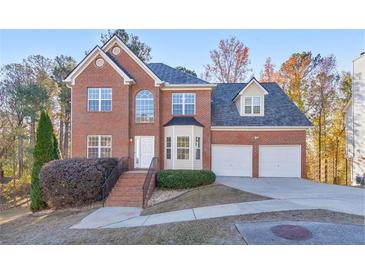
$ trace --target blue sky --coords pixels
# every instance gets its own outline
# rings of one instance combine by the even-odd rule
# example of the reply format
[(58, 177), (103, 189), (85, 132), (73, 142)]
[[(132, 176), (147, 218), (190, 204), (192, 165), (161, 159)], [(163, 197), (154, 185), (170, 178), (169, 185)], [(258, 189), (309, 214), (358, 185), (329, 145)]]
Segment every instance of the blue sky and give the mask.
[[(358, 56), (365, 49), (365, 30), (359, 30), (126, 30), (137, 35), (152, 48), (152, 62), (162, 62), (172, 66), (181, 65), (195, 70), (199, 75), (204, 69), (204, 65), (209, 63), (209, 50), (216, 48), (220, 39), (235, 36), (244, 42), (249, 48), (250, 66), (257, 77), (260, 72), (266, 59), (269, 55), (278, 68), (293, 52), (311, 51), (315, 54), (327, 55), (332, 54), (336, 56), (339, 70), (352, 71), (352, 60)], [(92, 49), (96, 44), (100, 44), (100, 34), (106, 30), (0, 30), (0, 66), (8, 63), (19, 62), (30, 54), (40, 54), (52, 58), (58, 55), (63, 54), (72, 56), (79, 62), (84, 56), (84, 51)]]

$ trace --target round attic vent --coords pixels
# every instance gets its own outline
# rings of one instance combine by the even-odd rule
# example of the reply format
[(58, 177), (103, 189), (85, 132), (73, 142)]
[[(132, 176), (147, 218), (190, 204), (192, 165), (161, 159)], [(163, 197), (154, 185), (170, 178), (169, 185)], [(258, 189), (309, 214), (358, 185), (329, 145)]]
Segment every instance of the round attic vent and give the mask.
[(95, 63), (97, 67), (102, 67), (104, 64), (104, 60), (102, 58), (98, 58)]
[(115, 46), (112, 50), (112, 53), (115, 55), (119, 55), (121, 51), (121, 49), (120, 48), (116, 46), (116, 48)]

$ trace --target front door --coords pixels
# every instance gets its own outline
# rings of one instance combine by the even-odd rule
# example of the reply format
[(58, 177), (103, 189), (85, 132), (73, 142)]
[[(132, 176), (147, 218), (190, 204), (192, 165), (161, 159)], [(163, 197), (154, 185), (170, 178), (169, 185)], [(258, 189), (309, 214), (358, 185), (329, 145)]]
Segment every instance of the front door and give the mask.
[(154, 136), (136, 136), (135, 139), (135, 155), (134, 159), (135, 164), (135, 168), (149, 168), (151, 161), (154, 156)]

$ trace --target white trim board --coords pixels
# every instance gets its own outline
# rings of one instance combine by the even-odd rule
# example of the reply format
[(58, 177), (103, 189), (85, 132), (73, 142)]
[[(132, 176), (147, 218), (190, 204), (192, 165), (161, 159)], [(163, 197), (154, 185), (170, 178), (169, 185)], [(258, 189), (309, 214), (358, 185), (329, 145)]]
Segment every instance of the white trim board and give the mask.
[(267, 95), (268, 93), (266, 89), (253, 77), (252, 77), (245, 87), (233, 98), (233, 101), (237, 101), (235, 100), (244, 93), (251, 85), (252, 84), (254, 83), (255, 84), (263, 91), (264, 95)]
[(164, 82), (160, 79), (159, 79), (157, 75), (153, 73), (153, 71), (141, 60), (123, 43), (117, 35), (114, 35), (111, 39), (102, 46), (102, 51), (103, 49), (106, 53), (114, 44), (116, 44), (122, 48), (141, 68), (155, 81), (155, 86), (157, 87), (163, 84)]
[(124, 79), (124, 83), (125, 85), (129, 85), (134, 83), (134, 80), (128, 76), (125, 72), (118, 67), (115, 63), (100, 47), (96, 46), (84, 59), (81, 63), (79, 63), (76, 67), (67, 77), (64, 81), (65, 83), (73, 85), (75, 84), (75, 80), (84, 69), (99, 55), (112, 66), (117, 73)]
[(258, 127), (230, 126), (212, 126), (211, 129), (211, 131), (290, 131), (303, 130), (307, 130), (313, 128), (313, 126), (306, 126), (288, 127), (283, 127), (279, 126), (275, 127), (276, 126), (268, 127)]

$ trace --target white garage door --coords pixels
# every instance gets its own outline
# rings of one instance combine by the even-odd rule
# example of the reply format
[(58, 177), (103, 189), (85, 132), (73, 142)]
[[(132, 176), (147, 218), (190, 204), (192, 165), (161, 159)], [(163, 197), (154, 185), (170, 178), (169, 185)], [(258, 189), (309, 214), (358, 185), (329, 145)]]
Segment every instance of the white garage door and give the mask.
[(301, 177), (301, 146), (299, 145), (278, 146), (259, 146), (259, 177)]
[(212, 145), (212, 169), (214, 173), (218, 176), (243, 176), (252, 177), (252, 146), (236, 145)]

